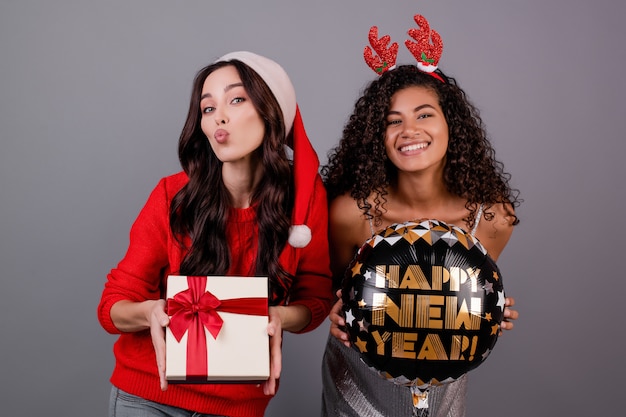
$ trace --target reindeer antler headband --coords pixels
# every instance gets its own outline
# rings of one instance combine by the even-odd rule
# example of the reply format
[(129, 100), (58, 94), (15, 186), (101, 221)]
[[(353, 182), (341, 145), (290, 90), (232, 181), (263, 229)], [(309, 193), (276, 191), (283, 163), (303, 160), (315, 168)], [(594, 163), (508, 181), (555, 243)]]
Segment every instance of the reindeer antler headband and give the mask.
[[(444, 82), (443, 78), (433, 71), (437, 69), (443, 48), (443, 43), (438, 32), (431, 29), (427, 20), (422, 15), (416, 14), (414, 19), (419, 28), (413, 28), (409, 29), (408, 33), (415, 41), (408, 39), (404, 42), (407, 48), (417, 60), (417, 68)], [(377, 26), (371, 26), (368, 37), (371, 46), (366, 46), (364, 50), (364, 59), (370, 68), (380, 75), (395, 67), (398, 50), (398, 44), (395, 42), (388, 47), (391, 38), (388, 34), (378, 39), (378, 30)], [(376, 51), (377, 57), (372, 53)]]

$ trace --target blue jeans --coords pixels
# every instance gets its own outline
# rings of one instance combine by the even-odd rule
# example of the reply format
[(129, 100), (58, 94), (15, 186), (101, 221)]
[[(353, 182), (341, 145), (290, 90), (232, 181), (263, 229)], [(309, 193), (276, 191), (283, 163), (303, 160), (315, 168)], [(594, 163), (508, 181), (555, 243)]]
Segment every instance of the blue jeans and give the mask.
[(227, 417), (199, 413), (150, 401), (134, 395), (125, 392), (113, 386), (110, 394), (109, 411), (109, 417)]

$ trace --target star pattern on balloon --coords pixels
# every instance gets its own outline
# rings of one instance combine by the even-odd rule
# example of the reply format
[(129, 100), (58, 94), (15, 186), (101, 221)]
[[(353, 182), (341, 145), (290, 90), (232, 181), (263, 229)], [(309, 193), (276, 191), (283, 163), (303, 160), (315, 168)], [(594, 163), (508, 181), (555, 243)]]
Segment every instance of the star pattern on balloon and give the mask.
[(356, 261), (354, 265), (351, 270), (353, 276), (360, 274), (362, 265), (364, 265), (360, 262)]
[(491, 327), (491, 335), (497, 335), (499, 330), (499, 323), (498, 325), (497, 323), (492, 326)]
[(499, 275), (497, 271), (493, 271), (493, 277), (497, 282), (499, 279)]
[(355, 344), (360, 351), (362, 353), (368, 352), (367, 351), (366, 341), (361, 340), (358, 336), (357, 336)]
[(502, 311), (504, 311), (505, 303), (505, 296), (503, 291), (499, 291), (497, 292), (498, 296), (497, 306), (501, 308)]
[(364, 275), (365, 279), (368, 280), (376, 280), (377, 276), (377, 274), (375, 270), (369, 269), (371, 270), (366, 271), (366, 272)]
[(492, 321), (492, 315), (489, 311), (488, 313), (485, 313), (485, 317), (484, 317), (486, 321)]
[(485, 282), (485, 283), (482, 287), (486, 292), (488, 294), (493, 293), (493, 283), (489, 282)]
[(346, 323), (353, 323), (356, 318), (352, 313), (352, 309), (349, 310), (345, 312), (346, 319)]

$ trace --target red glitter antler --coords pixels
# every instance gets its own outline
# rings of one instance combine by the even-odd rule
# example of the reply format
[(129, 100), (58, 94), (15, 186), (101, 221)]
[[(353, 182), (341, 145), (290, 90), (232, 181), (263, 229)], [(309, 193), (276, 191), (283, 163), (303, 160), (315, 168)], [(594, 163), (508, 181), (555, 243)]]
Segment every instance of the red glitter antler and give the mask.
[(416, 14), (414, 19), (420, 29), (415, 28), (409, 29), (408, 33), (416, 42), (409, 40), (405, 40), (405, 45), (417, 60), (417, 67), (422, 71), (432, 73), (437, 69), (439, 60), (441, 56), (443, 48), (443, 43), (438, 32), (431, 30), (428, 21), (422, 15)]
[[(378, 39), (378, 30), (377, 26), (371, 26), (369, 33), (369, 41), (372, 47), (368, 46), (365, 46), (364, 51), (364, 58), (369, 67), (379, 75), (381, 75), (390, 69), (394, 68), (395, 66), (398, 50), (398, 44), (395, 42), (388, 47), (387, 46), (391, 39), (388, 34)], [(373, 56), (372, 48), (379, 55), (377, 56)]]

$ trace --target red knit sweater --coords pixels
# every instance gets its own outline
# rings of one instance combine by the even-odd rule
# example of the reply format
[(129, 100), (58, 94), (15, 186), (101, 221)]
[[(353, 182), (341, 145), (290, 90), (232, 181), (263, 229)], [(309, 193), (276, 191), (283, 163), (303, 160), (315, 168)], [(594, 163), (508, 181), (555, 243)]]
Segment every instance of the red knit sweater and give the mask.
[[(109, 272), (98, 310), (98, 318), (105, 331), (120, 335), (114, 346), (116, 364), (111, 379), (112, 384), (125, 391), (149, 400), (207, 414), (235, 416), (262, 416), (271, 397), (265, 396), (259, 384), (170, 384), (165, 393), (160, 389), (155, 356), (149, 330), (131, 333), (122, 333), (113, 324), (110, 315), (111, 306), (121, 300), (141, 301), (162, 298), (164, 294), (164, 281), (168, 274), (178, 272), (184, 253), (171, 234), (169, 223), (169, 209), (173, 196), (189, 181), (183, 172), (162, 179), (153, 191), (131, 229), (128, 251), (117, 267)], [(300, 333), (314, 330), (327, 317), (332, 300), (327, 233), (327, 209), (326, 194), (319, 176), (309, 205), (308, 224), (312, 232), (312, 240), (305, 248), (296, 249), (287, 244), (280, 257), (281, 266), (295, 277), (291, 290), (290, 305), (300, 304), (310, 308), (312, 320)], [(227, 231), (232, 260), (228, 274), (249, 276), (254, 269), (258, 233), (254, 209), (231, 209)]]

